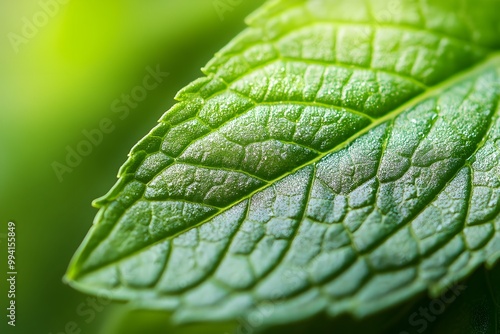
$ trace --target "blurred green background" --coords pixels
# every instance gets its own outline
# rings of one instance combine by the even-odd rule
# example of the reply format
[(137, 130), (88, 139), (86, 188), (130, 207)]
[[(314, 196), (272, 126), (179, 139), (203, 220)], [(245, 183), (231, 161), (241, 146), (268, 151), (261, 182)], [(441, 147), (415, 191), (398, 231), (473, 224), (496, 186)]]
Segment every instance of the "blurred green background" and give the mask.
[[(1, 310), (7, 307), (5, 270), (7, 221), (12, 220), (17, 223), (17, 321), (15, 329), (6, 325), (4, 310), (1, 316), (0, 333), (67, 333), (66, 324), (74, 322), (81, 333), (96, 333), (112, 307), (97, 307), (93, 315), (86, 296), (62, 283), (62, 277), (72, 256), (88, 230), (97, 211), (90, 206), (91, 201), (107, 192), (116, 180), (116, 174), (131, 147), (155, 125), (157, 120), (174, 102), (173, 97), (178, 90), (201, 75), (200, 68), (222, 47), (245, 26), (242, 19), (262, 4), (264, 0), (125, 0), (89, 1), (73, 0), (0, 0), (0, 186)], [(68, 146), (74, 150), (86, 138), (82, 132), (96, 130), (104, 117), (111, 120), (115, 130), (103, 135), (102, 141), (69, 172), (61, 174), (62, 182), (53, 169), (54, 161), (65, 165)], [(142, 84), (149, 68), (158, 69), (170, 74), (125, 116), (112, 110), (112, 103)]]

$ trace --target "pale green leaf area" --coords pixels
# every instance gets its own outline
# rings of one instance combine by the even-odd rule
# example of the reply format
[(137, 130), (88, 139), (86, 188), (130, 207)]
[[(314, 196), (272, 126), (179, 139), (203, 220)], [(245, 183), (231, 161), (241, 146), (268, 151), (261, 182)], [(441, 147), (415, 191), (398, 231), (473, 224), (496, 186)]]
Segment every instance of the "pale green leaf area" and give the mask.
[(164, 311), (150, 311), (133, 309), (127, 306), (119, 306), (115, 315), (99, 334), (163, 334), (167, 333), (184, 334), (204, 333), (211, 334), (231, 333), (240, 334), (256, 333), (261, 334), (292, 334), (315, 333), (321, 334), (342, 333), (403, 334), (418, 334), (422, 333), (435, 334), (497, 334), (500, 324), (499, 314), (500, 310), (500, 289), (498, 285), (500, 278), (500, 267), (496, 266), (492, 271), (478, 270), (467, 280), (450, 287), (444, 294), (436, 298), (423, 298), (416, 303), (406, 303), (403, 307), (399, 306), (385, 311), (377, 315), (364, 318), (361, 322), (346, 317), (342, 318), (329, 319), (319, 316), (304, 321), (267, 328), (261, 326), (262, 312), (230, 322), (218, 323), (187, 324), (174, 327), (169, 321), (170, 315)]
[(269, 310), (263, 320), (265, 324), (285, 323), (324, 314), (329, 318), (347, 314), (363, 318), (428, 292), (434, 297), (484, 264), (490, 269), (500, 256), (500, 20), (500, 1), (483, 0), (445, 1), (403, 1), (389, 10), (389, 1), (305, 0), (269, 2), (248, 20), (249, 27), (226, 46), (203, 69), (205, 76), (181, 90), (175, 98), (179, 101), (133, 149), (112, 191), (94, 203), (100, 209), (85, 241), (72, 262), (66, 278), (75, 288), (93, 294), (106, 293), (119, 300), (129, 300), (142, 307), (172, 311), (174, 321), (232, 320), (263, 308)]

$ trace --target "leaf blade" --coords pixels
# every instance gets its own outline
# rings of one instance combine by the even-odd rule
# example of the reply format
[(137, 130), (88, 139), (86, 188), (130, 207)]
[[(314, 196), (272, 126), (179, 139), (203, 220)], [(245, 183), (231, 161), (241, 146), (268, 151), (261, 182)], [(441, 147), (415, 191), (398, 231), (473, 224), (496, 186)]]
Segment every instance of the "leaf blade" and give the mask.
[[(498, 137), (498, 56), (494, 56), (460, 75), (447, 79), (454, 67), (464, 67), (463, 58), (449, 66), (448, 59), (442, 59), (428, 72), (403, 67), (400, 72), (413, 78), (404, 83), (405, 78), (381, 60), (370, 62), (370, 69), (359, 68), (366, 65), (363, 57), (352, 57), (352, 73), (343, 65), (330, 60), (327, 52), (311, 52), (310, 57), (320, 54), (325, 70), (318, 69), (318, 63), (303, 57), (301, 65), (287, 39), (277, 48), (288, 57), (271, 63), (264, 57), (255, 61), (257, 65), (247, 77), (248, 65), (241, 57), (241, 40), (256, 41), (255, 30), (250, 29), (232, 43), (204, 69), (209, 78), (199, 80), (180, 92), (178, 97), (184, 100), (163, 117), (159, 126), (134, 149), (131, 159), (121, 170), (121, 182), (103, 201), (95, 229), (73, 266), (72, 279), (92, 290), (100, 284), (125, 299), (155, 298), (167, 308), (193, 302), (177, 311), (179, 319), (226, 318), (248, 312), (262, 301), (271, 300), (282, 308), (266, 321), (284, 321), (291, 316), (302, 317), (326, 310), (333, 315), (348, 312), (362, 316), (399, 302), (427, 288), (440, 292), (448, 279), (461, 279), (483, 262), (493, 263), (498, 256), (498, 240), (493, 222), (498, 218), (495, 182), (495, 144)], [(133, 285), (148, 291), (119, 286), (124, 271), (105, 267), (148, 253), (150, 248), (159, 249), (165, 260), (149, 253), (158, 264), (152, 271), (162, 275)], [(485, 194), (473, 187), (473, 164), (467, 161), (485, 146), (489, 147), (489, 187), (493, 194), (493, 204), (486, 208), (481, 203)], [(317, 240), (301, 229), (303, 224), (320, 226), (326, 222), (334, 226), (327, 244), (333, 251), (316, 256), (307, 255), (307, 249), (316, 247)], [(339, 282), (358, 282), (353, 291), (364, 284), (369, 266), (354, 260), (366, 255), (380, 272), (360, 296), (341, 297)], [(437, 33), (451, 47), (443, 54), (459, 54), (470, 61), (486, 57), (483, 48), (455, 48), (456, 38)], [(313, 206), (321, 212), (311, 212), (311, 202), (298, 194), (273, 200), (279, 214), (258, 206), (274, 194), (295, 194), (298, 188), (309, 197), (313, 189), (319, 198)], [(464, 247), (479, 251), (464, 270), (438, 260), (465, 254)], [(355, 24), (337, 32), (336, 39), (351, 45), (348, 36), (359, 36), (361, 51), (366, 50), (365, 37)], [(450, 237), (467, 218), (463, 203), (468, 201), (474, 209), (472, 220), (463, 241)], [(368, 79), (394, 85), (380, 90), (376, 106), (368, 103), (370, 88), (363, 85)], [(431, 203), (437, 210), (453, 208), (441, 224), (426, 225)], [(263, 239), (271, 235), (250, 266), (244, 256), (229, 256), (228, 251), (246, 255)], [(393, 258), (398, 249), (386, 246), (388, 242), (408, 247), (405, 259)], [(419, 270), (428, 275), (407, 288), (418, 269), (406, 267), (420, 261)], [(247, 216), (259, 211), (270, 220), (259, 225)], [(319, 139), (307, 131), (315, 127), (326, 129)], [(292, 8), (280, 17), (297, 18), (299, 28), (302, 23)], [(406, 30), (428, 37), (429, 31), (401, 26)], [(295, 283), (282, 283), (287, 270), (291, 270)], [(326, 81), (325, 93), (338, 86), (342, 94), (320, 94)], [(454, 269), (451, 278), (438, 270), (446, 265)], [(258, 83), (264, 76), (270, 82), (267, 93)], [(308, 42), (301, 27), (294, 41)], [(230, 83), (233, 87), (216, 96), (212, 93)], [(333, 282), (322, 290), (310, 284), (323, 284), (334, 277)], [(207, 310), (220, 300), (224, 303), (218, 310)], [(353, 269), (354, 273), (346, 279), (335, 278)], [(422, 218), (412, 228), (412, 214)], [(437, 74), (444, 78), (430, 89), (426, 84), (435, 84)], [(384, 272), (404, 267), (398, 275)], [(245, 148), (245, 156), (238, 155), (238, 145)], [(200, 296), (205, 296), (207, 305), (198, 305)], [(404, 95), (388, 94), (400, 87)], [(332, 217), (321, 211), (330, 210), (340, 217)], [(442, 253), (431, 253), (446, 243)], [(204, 282), (212, 274), (218, 281)], [(250, 235), (231, 242), (244, 232)], [(294, 204), (303, 203), (299, 214)], [(309, 302), (307, 310), (297, 305)], [(127, 212), (117, 221), (120, 210)], [(353, 249), (345, 249), (347, 239)], [(283, 269), (281, 261), (290, 261)], [(387, 284), (390, 291), (380, 290)], [(280, 297), (272, 296), (281, 289)]]

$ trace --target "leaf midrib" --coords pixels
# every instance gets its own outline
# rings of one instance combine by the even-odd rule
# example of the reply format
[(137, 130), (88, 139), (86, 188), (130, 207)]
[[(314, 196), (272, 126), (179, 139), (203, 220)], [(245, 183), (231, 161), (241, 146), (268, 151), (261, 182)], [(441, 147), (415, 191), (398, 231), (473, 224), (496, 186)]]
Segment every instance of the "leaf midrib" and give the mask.
[[(242, 202), (251, 198), (257, 193), (261, 191), (305, 167), (315, 164), (326, 156), (342, 149), (346, 147), (354, 141), (378, 126), (390, 120), (394, 119), (406, 110), (431, 97), (436, 95), (458, 83), (475, 76), (491, 66), (500, 65), (500, 52), (497, 51), (488, 55), (484, 60), (452, 76), (411, 99), (397, 108), (383, 116), (354, 134), (346, 140), (333, 148), (317, 156), (306, 163), (299, 166), (268, 182), (268, 184), (256, 189), (248, 194), (222, 208), (217, 212), (201, 221), (181, 231), (158, 240), (148, 245), (108, 262), (84, 271), (72, 271), (70, 276), (73, 280), (114, 264), (118, 262), (133, 256), (147, 248), (152, 247), (157, 244), (173, 239), (180, 235), (200, 226)], [(88, 254), (87, 259), (94, 252), (96, 248)], [(79, 264), (83, 263), (79, 260)]]

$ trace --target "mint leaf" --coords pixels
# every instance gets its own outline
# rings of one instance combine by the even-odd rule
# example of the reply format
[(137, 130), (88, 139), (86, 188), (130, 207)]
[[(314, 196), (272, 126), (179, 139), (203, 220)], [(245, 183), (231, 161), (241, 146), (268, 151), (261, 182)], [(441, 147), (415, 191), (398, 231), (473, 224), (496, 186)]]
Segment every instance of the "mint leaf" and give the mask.
[(131, 300), (138, 305), (173, 311), (177, 321), (234, 319), (267, 308), (264, 324), (272, 324), (307, 318), (323, 312), (333, 317), (347, 312), (360, 318), (400, 303), (428, 290), (435, 296), (482, 265), (492, 266), (500, 256), (500, 111), (500, 26), (496, 15), (500, 6), (497, 1), (403, 1), (394, 15), (382, 15), (386, 1), (365, 1), (272, 1), (249, 19), (250, 27), (228, 44), (203, 70), (206, 75), (180, 91), (176, 98), (181, 101), (164, 115), (157, 126), (134, 147), (112, 191), (94, 203), (101, 209), (89, 234), (73, 260), (65, 280), (77, 288), (93, 294), (105, 292), (118, 299)]
[(104, 325), (100, 329), (97, 334), (191, 334), (200, 334), (198, 333), (215, 334), (234, 333), (237, 326), (237, 322), (217, 323), (204, 323), (186, 324), (182, 326), (174, 325), (170, 320), (170, 315), (166, 311), (150, 310), (143, 310), (131, 308), (130, 305), (115, 305), (114, 311), (113, 315), (107, 317)]
[(326, 319), (322, 317), (317, 317), (304, 321), (269, 327), (262, 326), (252, 318), (246, 319), (240, 318), (232, 323), (212, 323), (192, 324), (181, 326), (174, 326), (169, 322), (170, 314), (165, 311), (141, 310), (132, 309), (129, 305), (120, 305), (116, 317), (111, 317), (111, 321), (102, 329), (102, 334), (130, 334), (155, 333), (159, 334), (216, 333), (258, 333), (262, 334), (337, 333), (414, 334), (424, 333), (435, 334), (447, 333), (460, 334), (497, 334), (500, 323), (498, 315), (500, 311), (500, 290), (498, 286), (500, 279), (500, 265), (490, 270), (478, 270), (464, 282), (458, 282), (442, 295), (433, 299), (425, 297), (416, 303), (406, 303), (403, 307), (399, 306), (359, 321), (345, 317), (341, 319)]

